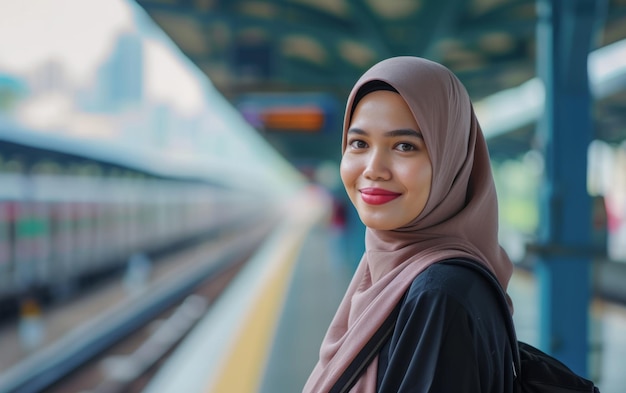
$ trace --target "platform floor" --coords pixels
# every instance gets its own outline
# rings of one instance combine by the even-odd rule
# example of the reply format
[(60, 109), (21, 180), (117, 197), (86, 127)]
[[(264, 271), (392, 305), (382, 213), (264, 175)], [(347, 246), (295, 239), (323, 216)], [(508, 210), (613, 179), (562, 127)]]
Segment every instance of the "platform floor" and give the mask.
[[(300, 392), (317, 359), (320, 342), (348, 284), (352, 271), (351, 264), (343, 260), (336, 234), (326, 226), (320, 225), (313, 229), (302, 247), (278, 325), (271, 351), (259, 393)], [(603, 393), (624, 393), (626, 383), (626, 309), (624, 305), (596, 301), (592, 304), (591, 343), (593, 351), (590, 355), (590, 374)], [(509, 292), (515, 304), (515, 319), (520, 339), (532, 344), (537, 344), (538, 323), (536, 306), (537, 296), (535, 282), (532, 275), (522, 270), (516, 270), (510, 283)]]
[(352, 271), (343, 260), (339, 243), (335, 233), (321, 225), (313, 228), (302, 247), (277, 329), (275, 339), (259, 393), (300, 392), (316, 362), (321, 341), (350, 280)]

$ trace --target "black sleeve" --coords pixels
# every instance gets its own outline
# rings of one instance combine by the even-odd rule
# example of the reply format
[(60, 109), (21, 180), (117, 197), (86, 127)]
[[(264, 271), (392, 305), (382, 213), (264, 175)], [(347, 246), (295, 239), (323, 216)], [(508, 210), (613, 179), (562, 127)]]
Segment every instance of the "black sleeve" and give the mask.
[(385, 393), (440, 393), (444, 392), (467, 393), (510, 392), (510, 371), (511, 358), (506, 329), (496, 300), (488, 284), (464, 268), (445, 266), (427, 268), (413, 284), (404, 299), (393, 335), (380, 352), (378, 370), (378, 393)]

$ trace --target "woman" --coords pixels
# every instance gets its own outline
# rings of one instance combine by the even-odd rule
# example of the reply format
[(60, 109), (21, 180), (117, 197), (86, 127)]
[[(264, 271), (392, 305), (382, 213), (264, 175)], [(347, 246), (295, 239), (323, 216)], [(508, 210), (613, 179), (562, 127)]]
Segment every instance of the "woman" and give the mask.
[(487, 147), (467, 93), (458, 79), (445, 66), (417, 57), (395, 57), (376, 64), (358, 80), (348, 99), (344, 123), (340, 172), (346, 190), (366, 228), (365, 252), (321, 346), (320, 358), (305, 387), (303, 392), (327, 393), (398, 303), (401, 308), (392, 334), (350, 392), (455, 392), (511, 392), (513, 384), (512, 356), (502, 313), (492, 287), (480, 274), (466, 267), (445, 262), (451, 259), (468, 259), (484, 265), (494, 273), (505, 290), (512, 272), (512, 263), (498, 243), (497, 202)]

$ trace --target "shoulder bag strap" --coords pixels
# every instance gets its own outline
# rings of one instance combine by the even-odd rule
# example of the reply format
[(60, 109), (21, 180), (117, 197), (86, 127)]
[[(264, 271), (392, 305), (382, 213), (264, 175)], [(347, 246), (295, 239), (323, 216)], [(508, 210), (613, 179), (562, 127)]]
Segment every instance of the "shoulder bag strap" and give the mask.
[(392, 333), (394, 329), (402, 301), (400, 301), (381, 326), (353, 360), (330, 390), (329, 393), (347, 393), (355, 384), (358, 379), (373, 360)]

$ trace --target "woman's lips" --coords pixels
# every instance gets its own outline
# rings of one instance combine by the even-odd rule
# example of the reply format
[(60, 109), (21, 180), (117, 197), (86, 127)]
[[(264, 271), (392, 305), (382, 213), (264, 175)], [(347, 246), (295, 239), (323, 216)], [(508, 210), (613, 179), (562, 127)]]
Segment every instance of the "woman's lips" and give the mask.
[(384, 204), (399, 197), (402, 194), (383, 189), (375, 188), (364, 188), (359, 190), (361, 194), (362, 199), (365, 203), (373, 205), (379, 205)]

